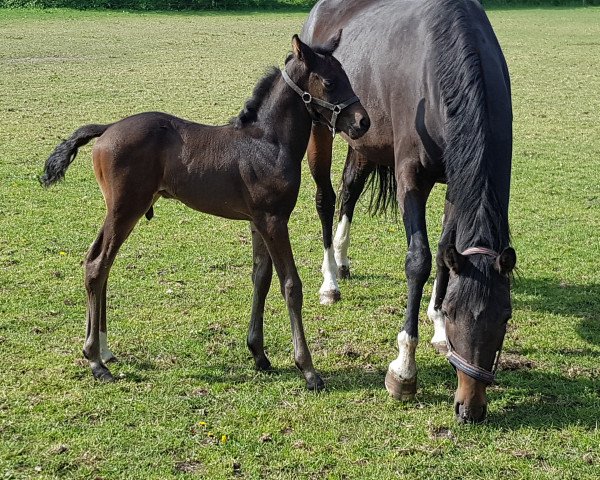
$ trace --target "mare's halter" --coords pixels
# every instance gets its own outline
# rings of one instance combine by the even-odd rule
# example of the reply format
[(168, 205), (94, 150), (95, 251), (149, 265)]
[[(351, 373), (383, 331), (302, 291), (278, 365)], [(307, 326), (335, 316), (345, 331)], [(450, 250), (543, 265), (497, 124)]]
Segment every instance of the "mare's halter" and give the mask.
[[(453, 350), (451, 344), (447, 339), (447, 344), (448, 352), (446, 356), (450, 364), (454, 367), (472, 378), (485, 384), (488, 385), (494, 384), (496, 372), (498, 367), (502, 348), (502, 343), (496, 353), (494, 362), (491, 372), (485, 369), (476, 365), (472, 364)], [(493, 250), (482, 247), (471, 247), (461, 253), (465, 256), (477, 254), (481, 254), (493, 257), (498, 257), (499, 254)]]
[(333, 104), (321, 99), (315, 98), (309, 93), (303, 90), (294, 83), (285, 70), (281, 71), (284, 80), (302, 99), (308, 109), (310, 104), (314, 103), (333, 112), (332, 115), (329, 127), (334, 138), (337, 130), (335, 129), (338, 116), (342, 111), (345, 108), (359, 101), (359, 97), (355, 96), (339, 104)]

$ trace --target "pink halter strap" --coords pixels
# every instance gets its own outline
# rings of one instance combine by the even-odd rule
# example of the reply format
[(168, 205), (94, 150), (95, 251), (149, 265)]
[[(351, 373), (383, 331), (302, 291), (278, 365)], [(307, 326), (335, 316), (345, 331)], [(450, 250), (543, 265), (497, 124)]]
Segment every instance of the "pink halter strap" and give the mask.
[(486, 255), (493, 257), (498, 257), (499, 253), (491, 249), (483, 247), (470, 247), (461, 253), (461, 255), (466, 256), (477, 254), (481, 254)]

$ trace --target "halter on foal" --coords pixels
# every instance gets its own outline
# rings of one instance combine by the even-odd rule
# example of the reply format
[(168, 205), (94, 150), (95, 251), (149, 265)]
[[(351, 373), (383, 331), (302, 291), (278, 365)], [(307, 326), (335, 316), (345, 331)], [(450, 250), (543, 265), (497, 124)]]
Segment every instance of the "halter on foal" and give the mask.
[[(301, 42), (297, 36), (292, 38), (293, 54), (287, 60), (285, 70), (306, 99), (309, 95), (315, 101), (307, 103), (288, 86), (279, 70), (275, 69), (259, 82), (252, 97), (237, 118), (228, 125), (215, 127), (198, 124), (163, 113), (149, 112), (138, 114), (109, 125), (89, 125), (81, 127), (70, 138), (59, 145), (47, 160), (41, 182), (48, 186), (63, 178), (79, 147), (99, 136), (93, 150), (94, 171), (106, 202), (107, 213), (103, 226), (88, 253), (85, 263), (85, 284), (88, 295), (87, 330), (83, 353), (88, 360), (95, 378), (107, 381), (114, 380), (105, 363), (113, 358), (106, 341), (106, 287), (110, 269), (120, 247), (143, 214), (151, 218), (152, 206), (159, 197), (174, 198), (199, 211), (231, 219), (251, 221), (254, 295), (247, 343), (258, 369), (266, 370), (272, 367), (264, 352), (263, 335), (263, 318), (265, 299), (269, 289), (274, 264), (290, 316), (295, 362), (305, 377), (309, 389), (323, 389), (323, 381), (315, 371), (305, 337), (301, 318), (302, 288), (293, 257), (288, 234), (288, 221), (297, 199), (300, 183), (301, 161), (306, 150), (312, 123), (317, 122), (356, 138), (366, 133), (370, 123), (366, 112), (358, 101), (340, 64), (332, 55), (340, 39), (341, 29), (327, 44), (314, 50)], [(327, 105), (333, 105), (332, 115)]]

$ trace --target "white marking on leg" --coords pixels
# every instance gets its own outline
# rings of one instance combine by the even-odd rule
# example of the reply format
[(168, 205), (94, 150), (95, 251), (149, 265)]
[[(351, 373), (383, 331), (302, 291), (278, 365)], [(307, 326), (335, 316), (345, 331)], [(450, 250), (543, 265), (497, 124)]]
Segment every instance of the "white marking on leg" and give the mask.
[(321, 304), (331, 304), (338, 300), (340, 295), (339, 286), (337, 282), (337, 266), (334, 255), (333, 248), (324, 249), (324, 257), (321, 271), (323, 275), (323, 283), (319, 291)]
[(418, 342), (418, 338), (409, 336), (405, 331), (401, 331), (397, 337), (399, 353), (398, 357), (390, 363), (389, 368), (396, 376), (403, 380), (410, 380), (415, 378), (417, 373), (416, 368), (415, 353)]
[(343, 215), (342, 219), (337, 228), (333, 243), (335, 252), (335, 260), (338, 266), (342, 266), (349, 267), (348, 250), (350, 239), (350, 227), (351, 223), (347, 216), (348, 215)]
[(100, 334), (100, 355), (103, 362), (106, 362), (114, 358), (115, 358), (113, 353), (111, 351), (108, 346), (107, 339), (107, 333), (101, 331)]
[(445, 319), (443, 314), (440, 309), (435, 309), (436, 282), (434, 281), (431, 298), (427, 311), (428, 318), (433, 322), (434, 328), (434, 334), (431, 340), (432, 344), (446, 343), (445, 323)]

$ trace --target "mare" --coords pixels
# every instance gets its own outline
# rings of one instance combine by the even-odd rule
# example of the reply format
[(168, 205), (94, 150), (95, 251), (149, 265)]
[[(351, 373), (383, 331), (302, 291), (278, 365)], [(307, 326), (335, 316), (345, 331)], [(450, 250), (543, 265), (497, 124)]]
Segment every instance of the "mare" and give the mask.
[(265, 354), (263, 342), (263, 319), (265, 299), (270, 287), (274, 264), (290, 317), (295, 363), (304, 376), (308, 389), (323, 389), (324, 383), (314, 368), (303, 330), (301, 315), (303, 294), (288, 235), (288, 220), (297, 200), (300, 185), (301, 161), (306, 150), (313, 122), (325, 124), (327, 128), (339, 129), (351, 138), (357, 138), (369, 130), (369, 118), (354, 93), (342, 66), (332, 55), (340, 39), (341, 30), (313, 50), (294, 36), (292, 40), (293, 53), (287, 58), (284, 71), (274, 68), (260, 81), (239, 116), (225, 126), (208, 126), (181, 119), (164, 113), (148, 112), (134, 115), (108, 125), (85, 125), (56, 148), (46, 162), (41, 182), (45, 187), (61, 180), (80, 147), (97, 137), (93, 150), (94, 172), (105, 200), (107, 211), (104, 223), (85, 260), (85, 285), (87, 292), (87, 330), (83, 353), (88, 360), (94, 377), (109, 382), (114, 378), (105, 364), (114, 357), (107, 344), (106, 293), (108, 276), (117, 252), (141, 217), (152, 218), (154, 203), (161, 197), (177, 199), (195, 210), (230, 219), (249, 221), (252, 233), (254, 294), (247, 343), (258, 369), (268, 371), (272, 367)]
[(336, 275), (349, 273), (347, 254), (350, 224), (356, 202), (370, 174), (377, 172), (381, 175), (379, 198), (385, 204), (386, 195), (393, 191), (404, 222), (408, 247), (405, 264), (408, 292), (405, 323), (398, 336), (398, 358), (390, 363), (385, 383), (390, 394), (399, 399), (414, 399), (417, 382), (415, 351), (418, 341), (418, 314), (424, 286), (431, 272), (432, 259), (426, 227), (425, 204), (435, 183), (447, 183), (443, 231), (436, 254), (437, 273), (428, 314), (436, 327), (432, 342), (439, 351), (448, 351), (448, 360), (457, 369), (458, 387), (455, 393), (455, 412), (459, 422), (477, 422), (485, 419), (487, 408), (486, 387), (492, 382), (511, 311), (510, 276), (516, 262), (516, 252), (511, 248), (508, 219), (512, 148), (512, 113), (510, 83), (507, 65), (489, 20), (476, 0), (321, 0), (312, 9), (300, 35), (307, 44), (317, 44), (342, 27), (345, 34), (336, 52), (372, 121), (371, 129), (362, 139), (345, 138), (349, 145), (343, 180), (340, 221), (333, 243), (333, 219), (336, 197), (330, 181), (332, 138), (322, 126), (314, 125), (308, 148), (309, 165), (317, 186), (316, 202), (323, 229), (325, 252), (323, 266), (324, 281), (320, 291), (322, 303), (332, 303), (340, 298)]

